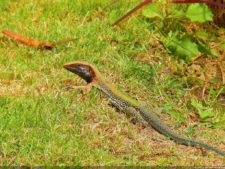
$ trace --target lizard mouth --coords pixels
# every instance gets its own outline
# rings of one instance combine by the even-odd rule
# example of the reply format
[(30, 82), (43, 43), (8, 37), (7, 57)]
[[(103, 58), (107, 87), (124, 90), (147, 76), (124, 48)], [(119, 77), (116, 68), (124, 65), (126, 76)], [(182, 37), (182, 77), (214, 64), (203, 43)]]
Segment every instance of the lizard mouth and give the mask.
[(64, 64), (64, 66), (63, 67), (67, 70), (71, 72), (76, 74), (78, 71), (77, 67), (71, 64)]
[(93, 80), (95, 76), (94, 72), (90, 66), (84, 63), (80, 62), (72, 62), (70, 63), (64, 64), (64, 68), (69, 71), (75, 74), (76, 74), (86, 81), (87, 83), (91, 83)]

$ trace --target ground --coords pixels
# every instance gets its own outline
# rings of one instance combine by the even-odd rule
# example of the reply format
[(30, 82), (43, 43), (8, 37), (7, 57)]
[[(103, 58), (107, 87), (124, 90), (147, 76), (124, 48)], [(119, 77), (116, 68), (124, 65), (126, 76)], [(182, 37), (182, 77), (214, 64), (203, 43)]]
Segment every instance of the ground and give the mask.
[[(133, 165), (210, 166), (220, 166), (225, 164), (224, 158), (210, 151), (178, 144), (159, 134), (150, 127), (144, 128), (140, 125), (131, 123), (126, 116), (111, 105), (107, 97), (96, 89), (86, 90), (72, 89), (73, 85), (86, 84), (78, 77), (63, 69), (63, 64), (72, 61), (86, 61), (96, 66), (105, 77), (128, 95), (138, 100), (151, 110), (157, 112), (161, 119), (172, 129), (183, 136), (210, 144), (225, 152), (225, 120), (224, 107), (225, 97), (223, 85), (224, 59), (224, 53), (219, 51), (220, 55), (218, 60), (209, 61), (213, 58), (201, 58), (190, 64), (185, 64), (168, 54), (164, 47), (157, 40), (156, 31), (148, 29), (148, 25), (138, 14), (120, 27), (111, 27), (112, 23), (134, 5), (136, 1), (124, 1), (110, 7), (104, 8), (110, 1), (91, 0), (87, 1), (71, 0), (42, 0), (38, 1), (32, 0), (7, 1), (3, 0), (0, 4), (0, 30), (7, 29), (43, 41), (53, 42), (69, 38), (78, 38), (75, 42), (56, 46), (53, 50), (41, 50), (26, 46), (0, 35), (0, 143), (0, 165), (29, 165), (33, 166), (42, 165), (54, 166), (91, 165)], [(192, 98), (204, 99), (207, 108), (212, 109), (216, 116), (205, 121), (199, 118), (198, 112), (191, 104)], [(219, 85), (212, 89), (208, 81), (214, 77), (215, 71)], [(197, 83), (204, 78), (208, 83)]]

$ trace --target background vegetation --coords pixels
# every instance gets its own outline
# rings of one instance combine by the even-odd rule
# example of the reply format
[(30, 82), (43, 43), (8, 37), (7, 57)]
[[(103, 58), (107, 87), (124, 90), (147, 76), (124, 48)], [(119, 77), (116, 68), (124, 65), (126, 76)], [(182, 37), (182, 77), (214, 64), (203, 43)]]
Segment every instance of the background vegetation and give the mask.
[[(43, 41), (53, 42), (68, 38), (79, 37), (77, 41), (58, 46), (51, 51), (35, 49), (13, 41), (0, 34), (0, 165), (48, 165), (52, 166), (59, 165), (171, 165), (197, 166), (202, 165), (206, 166), (225, 165), (225, 159), (212, 152), (196, 148), (179, 145), (159, 134), (151, 128), (144, 128), (133, 124), (120, 112), (110, 105), (108, 99), (96, 89), (89, 91), (76, 89), (72, 90), (69, 86), (84, 84), (80, 79), (62, 68), (63, 63), (78, 60), (83, 60), (95, 65), (105, 76), (121, 90), (145, 104), (150, 110), (154, 110), (164, 122), (181, 135), (213, 145), (219, 149), (225, 152), (225, 108), (224, 69), (225, 57), (225, 40), (224, 28), (220, 28), (210, 22), (202, 23), (191, 23), (186, 20), (181, 25), (189, 30), (202, 29), (208, 34), (203, 35), (204, 39), (206, 35), (209, 47), (217, 53), (215, 56), (205, 55), (196, 60), (185, 61), (181, 58), (177, 58), (173, 50), (169, 51), (161, 42), (162, 35), (149, 20), (141, 14), (135, 16), (119, 27), (111, 27), (112, 23), (139, 2), (134, 0), (124, 0), (104, 9), (110, 1), (92, 0), (39, 0), (19, 0), (13, 1), (1, 0), (0, 5), (0, 30), (7, 29)], [(172, 24), (173, 18), (165, 22)], [(157, 25), (160, 21), (155, 21)]]

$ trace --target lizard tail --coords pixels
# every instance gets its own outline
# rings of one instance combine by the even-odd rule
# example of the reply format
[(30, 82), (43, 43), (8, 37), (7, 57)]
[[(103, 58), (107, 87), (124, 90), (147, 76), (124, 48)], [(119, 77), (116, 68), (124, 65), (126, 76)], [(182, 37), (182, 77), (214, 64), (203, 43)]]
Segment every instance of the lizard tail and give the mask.
[(213, 151), (220, 155), (225, 156), (225, 153), (221, 151), (214, 147), (207, 144), (196, 141), (190, 140), (191, 139), (186, 139), (181, 137), (172, 135), (170, 133), (170, 136), (168, 135), (170, 138), (180, 143), (187, 144), (185, 145), (197, 146), (205, 148)]
[(197, 146), (211, 150), (223, 156), (225, 156), (225, 153), (221, 151), (214, 147), (207, 144), (196, 141), (191, 140), (189, 139), (183, 138), (172, 131), (163, 123), (162, 122), (157, 116), (151, 113), (151, 114), (147, 111), (143, 109), (139, 108), (138, 109), (139, 111), (144, 120), (145, 120), (156, 130), (160, 133), (179, 143), (186, 145), (195, 146)]

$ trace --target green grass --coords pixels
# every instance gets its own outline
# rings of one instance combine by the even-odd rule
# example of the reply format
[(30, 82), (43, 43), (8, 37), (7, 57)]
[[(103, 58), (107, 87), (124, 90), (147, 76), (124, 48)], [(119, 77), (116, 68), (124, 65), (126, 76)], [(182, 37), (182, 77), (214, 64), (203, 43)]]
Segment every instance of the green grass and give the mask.
[[(220, 106), (216, 100), (216, 91), (212, 91), (206, 106), (214, 108), (217, 116), (208, 121), (220, 123), (217, 127), (211, 128), (199, 120), (194, 120), (190, 117), (196, 116), (197, 111), (190, 104), (191, 95), (187, 89), (187, 80), (178, 69), (176, 74), (165, 69), (169, 62), (183, 68), (182, 64), (170, 59), (163, 48), (158, 43), (159, 49), (152, 51), (151, 45), (156, 43), (155, 37), (156, 32), (148, 28), (148, 24), (135, 16), (120, 28), (113, 28), (109, 25), (134, 5), (134, 0), (127, 5), (126, 1), (115, 4), (111, 8), (103, 9), (109, 1), (91, 0), (87, 1), (73, 0), (59, 1), (55, 0), (49, 1), (19, 0), (21, 1), (0, 1), (0, 30), (7, 29), (39, 40), (52, 42), (75, 37), (80, 37), (77, 41), (58, 46), (51, 51), (39, 50), (18, 43), (0, 35), (0, 165), (46, 165), (50, 166), (61, 165), (144, 165), (182, 165), (187, 166), (192, 165), (199, 166), (225, 165), (223, 158), (209, 151), (202, 152), (196, 148), (179, 145), (159, 134), (149, 127), (144, 129), (140, 126), (130, 123), (124, 114), (110, 105), (108, 99), (96, 89), (89, 91), (74, 90), (68, 89), (68, 85), (76, 85), (83, 84), (79, 77), (75, 76), (62, 68), (63, 64), (72, 61), (82, 60), (93, 64), (111, 81), (117, 85), (119, 89), (143, 103), (150, 109), (159, 107), (158, 112), (161, 118), (173, 129), (182, 135), (211, 144), (224, 151), (225, 119), (224, 108)], [(147, 62), (143, 63), (137, 58), (146, 58)]]

